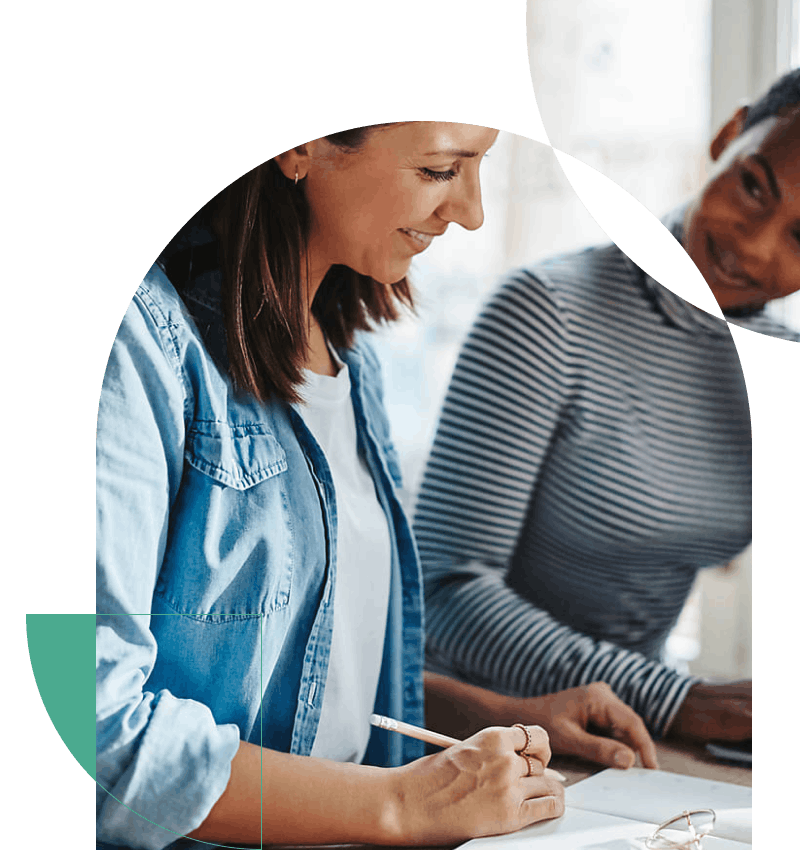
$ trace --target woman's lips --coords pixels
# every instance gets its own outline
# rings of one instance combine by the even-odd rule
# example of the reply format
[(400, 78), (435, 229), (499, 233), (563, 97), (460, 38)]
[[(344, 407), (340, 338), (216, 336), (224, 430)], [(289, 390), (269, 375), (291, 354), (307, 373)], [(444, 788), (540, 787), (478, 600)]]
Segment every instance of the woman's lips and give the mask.
[(436, 236), (441, 234), (435, 234), (427, 233), (409, 228), (400, 228), (399, 230), (407, 239), (417, 251), (424, 251), (431, 243)]
[(742, 270), (734, 253), (717, 245), (711, 236), (707, 235), (706, 244), (709, 261), (718, 282), (724, 286), (741, 291), (754, 290), (760, 290), (760, 286)]

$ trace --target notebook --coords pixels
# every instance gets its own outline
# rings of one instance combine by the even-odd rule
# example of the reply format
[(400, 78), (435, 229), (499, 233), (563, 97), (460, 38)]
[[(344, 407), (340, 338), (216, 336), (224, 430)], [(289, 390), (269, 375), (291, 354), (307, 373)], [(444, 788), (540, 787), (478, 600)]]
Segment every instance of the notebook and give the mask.
[(562, 818), (536, 824), (512, 834), (472, 840), (461, 846), (465, 850), (634, 850), (644, 850), (644, 840), (661, 823), (685, 810), (712, 808), (717, 816), (714, 832), (702, 841), (703, 850), (744, 850), (752, 845), (752, 788), (661, 771), (633, 768), (625, 771), (608, 769), (566, 789), (566, 812)]

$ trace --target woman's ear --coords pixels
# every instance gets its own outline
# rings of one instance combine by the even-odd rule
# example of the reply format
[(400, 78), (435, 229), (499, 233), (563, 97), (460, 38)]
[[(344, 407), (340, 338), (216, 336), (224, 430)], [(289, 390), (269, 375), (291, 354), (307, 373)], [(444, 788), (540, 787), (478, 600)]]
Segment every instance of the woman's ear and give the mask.
[(710, 155), (712, 160), (716, 161), (722, 153), (734, 139), (740, 135), (744, 126), (749, 110), (748, 106), (741, 106), (718, 132), (710, 145)]
[(274, 159), (284, 176), (288, 179), (294, 181), (298, 181), (304, 178), (308, 172), (310, 161), (310, 156), (309, 145), (305, 144), (291, 149), (281, 154), (277, 155)]

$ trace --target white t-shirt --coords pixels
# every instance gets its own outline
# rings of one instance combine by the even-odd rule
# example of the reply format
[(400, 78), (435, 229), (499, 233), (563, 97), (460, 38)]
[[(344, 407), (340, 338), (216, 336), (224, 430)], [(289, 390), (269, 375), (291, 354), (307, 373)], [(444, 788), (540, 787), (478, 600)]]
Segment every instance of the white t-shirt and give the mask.
[(305, 422), (325, 454), (333, 478), (337, 515), (337, 563), (334, 596), (334, 621), (329, 666), (318, 732), (310, 755), (341, 761), (362, 762), (370, 733), (369, 717), (373, 710), (381, 665), (388, 606), (391, 554), (387, 520), (378, 500), (373, 480), (364, 460), (358, 455), (355, 419), (350, 393), (350, 380), (347, 366), (341, 363), (336, 377), (322, 376), (304, 369), (305, 384), (299, 388), (305, 403), (298, 406)]

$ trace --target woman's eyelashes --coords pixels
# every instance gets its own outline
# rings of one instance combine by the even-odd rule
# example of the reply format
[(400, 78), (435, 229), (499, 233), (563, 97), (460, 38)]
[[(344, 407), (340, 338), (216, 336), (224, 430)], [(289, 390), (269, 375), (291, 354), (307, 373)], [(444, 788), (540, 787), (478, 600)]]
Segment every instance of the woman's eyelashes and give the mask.
[(454, 179), (457, 175), (457, 171), (450, 169), (439, 171), (424, 167), (419, 169), (421, 174), (425, 179), (442, 182)]
[(761, 205), (766, 201), (766, 193), (762, 183), (753, 171), (743, 166), (741, 172), (740, 176), (742, 188), (749, 198)]

